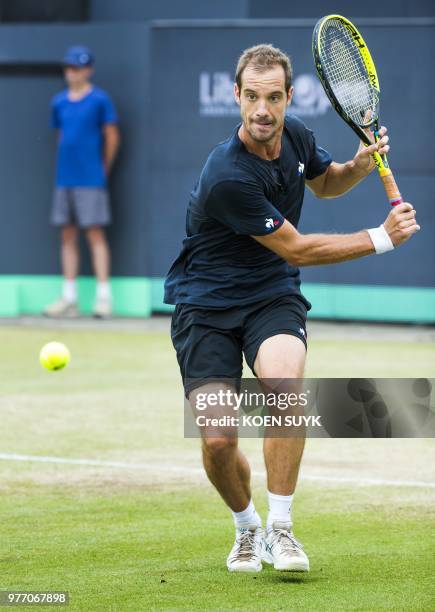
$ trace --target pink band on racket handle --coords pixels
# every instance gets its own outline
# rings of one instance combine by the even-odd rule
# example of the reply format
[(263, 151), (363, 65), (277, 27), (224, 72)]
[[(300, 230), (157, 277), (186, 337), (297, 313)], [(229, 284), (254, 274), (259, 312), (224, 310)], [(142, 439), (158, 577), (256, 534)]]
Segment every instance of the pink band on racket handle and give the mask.
[(382, 173), (381, 178), (390, 203), (393, 207), (403, 202), (400, 192), (398, 188), (391, 170), (388, 169), (388, 171), (384, 171), (386, 174)]

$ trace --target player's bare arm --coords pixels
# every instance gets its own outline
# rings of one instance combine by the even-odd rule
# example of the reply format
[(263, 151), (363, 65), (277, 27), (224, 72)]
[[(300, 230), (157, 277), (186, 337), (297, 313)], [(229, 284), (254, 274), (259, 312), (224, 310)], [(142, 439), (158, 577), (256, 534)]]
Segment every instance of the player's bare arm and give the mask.
[[(289, 222), (285, 221), (281, 227), (273, 233), (265, 236), (253, 236), (259, 243), (268, 248), (292, 265), (305, 266), (337, 263), (358, 258), (375, 253), (375, 247), (368, 231), (364, 230), (350, 234), (302, 234)], [(391, 210), (383, 225), (394, 246), (398, 246), (407, 240), (420, 229), (416, 219), (416, 212), (410, 203), (402, 203)]]
[(320, 198), (334, 198), (342, 195), (349, 191), (368, 175), (375, 167), (373, 159), (373, 154), (376, 150), (381, 155), (387, 154), (390, 148), (388, 144), (387, 128), (384, 125), (379, 131), (380, 140), (367, 147), (361, 142), (357, 152), (353, 159), (343, 163), (332, 162), (324, 173), (312, 180), (307, 180), (306, 184), (315, 195)]
[(103, 126), (104, 146), (104, 150), (103, 155), (106, 174), (109, 174), (112, 167), (118, 151), (120, 144), (120, 135), (119, 128), (114, 124), (107, 124)]

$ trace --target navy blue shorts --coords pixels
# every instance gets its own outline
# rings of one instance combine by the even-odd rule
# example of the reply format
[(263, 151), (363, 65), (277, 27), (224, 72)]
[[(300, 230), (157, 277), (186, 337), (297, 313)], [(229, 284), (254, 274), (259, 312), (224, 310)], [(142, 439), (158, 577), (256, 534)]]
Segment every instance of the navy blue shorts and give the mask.
[(250, 368), (255, 375), (253, 367), (260, 346), (264, 340), (278, 334), (288, 334), (300, 338), (307, 347), (306, 318), (311, 305), (303, 296), (299, 295), (287, 295), (244, 306), (237, 306), (221, 309), (211, 309), (188, 304), (178, 304), (172, 316), (171, 337), (177, 356), (186, 396), (194, 389), (211, 379), (238, 379), (242, 378), (243, 362), (243, 353)]

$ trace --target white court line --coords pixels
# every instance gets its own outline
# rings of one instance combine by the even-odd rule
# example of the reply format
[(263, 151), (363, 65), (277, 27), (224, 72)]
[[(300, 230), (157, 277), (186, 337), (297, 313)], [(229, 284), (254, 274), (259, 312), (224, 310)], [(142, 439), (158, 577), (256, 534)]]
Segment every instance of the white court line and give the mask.
[[(109, 461), (90, 459), (79, 459), (50, 456), (38, 456), (4, 453), (0, 453), (0, 460), (10, 461), (50, 463), (58, 464), (79, 465), (99, 467), (109, 467), (125, 469), (148, 471), (155, 473), (162, 472), (175, 473), (179, 473), (191, 475), (198, 474), (203, 475), (205, 471), (201, 468), (196, 468), (184, 466), (179, 466), (163, 465), (150, 463), (146, 464)], [(435, 483), (431, 482), (418, 481), (378, 479), (368, 478), (359, 478), (335, 476), (311, 475), (302, 473), (301, 479), (309, 481), (319, 481), (341, 483), (348, 483), (358, 485), (391, 486), (435, 489)], [(254, 476), (264, 476), (264, 471), (251, 471)]]

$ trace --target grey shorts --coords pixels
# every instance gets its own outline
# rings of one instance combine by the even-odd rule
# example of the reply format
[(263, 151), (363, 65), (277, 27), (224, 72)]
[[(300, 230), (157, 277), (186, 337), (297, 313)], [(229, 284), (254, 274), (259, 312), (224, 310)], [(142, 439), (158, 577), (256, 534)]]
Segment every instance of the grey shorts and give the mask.
[(110, 224), (111, 218), (108, 193), (105, 188), (82, 187), (78, 188), (55, 188), (53, 196), (53, 202), (51, 216), (51, 222), (53, 225), (60, 226), (72, 224), (83, 228), (93, 226), (104, 226)]

